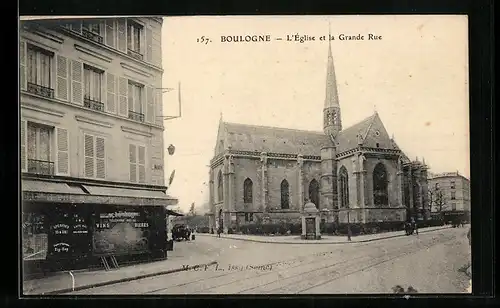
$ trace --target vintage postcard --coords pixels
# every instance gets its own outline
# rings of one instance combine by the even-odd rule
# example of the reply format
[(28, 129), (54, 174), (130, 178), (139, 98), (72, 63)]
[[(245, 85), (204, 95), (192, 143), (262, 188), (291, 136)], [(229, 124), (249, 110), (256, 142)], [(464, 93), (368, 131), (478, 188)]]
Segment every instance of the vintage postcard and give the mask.
[(20, 69), (20, 144), (22, 195), (22, 262), (24, 295), (303, 294), (356, 294), (471, 293), (468, 44), (468, 20), (466, 15), (344, 16), (314, 16), (110, 17), (22, 18), (19, 45)]

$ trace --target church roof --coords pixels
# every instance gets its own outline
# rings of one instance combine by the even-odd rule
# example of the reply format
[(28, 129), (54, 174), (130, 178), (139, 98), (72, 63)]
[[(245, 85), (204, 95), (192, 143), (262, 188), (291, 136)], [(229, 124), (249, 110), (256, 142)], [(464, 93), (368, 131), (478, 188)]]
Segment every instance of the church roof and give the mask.
[(298, 154), (320, 156), (320, 151), (322, 146), (331, 144), (330, 139), (323, 132), (300, 130), (276, 127), (272, 127), (242, 124), (235, 123), (223, 122), (224, 130), (226, 137), (226, 148), (230, 146), (232, 150), (252, 151), (265, 152)]
[(374, 114), (373, 116), (368, 117), (357, 123), (341, 131), (336, 138), (337, 144), (337, 153), (339, 153), (358, 147), (358, 135), (365, 136), (373, 120)]
[[(331, 139), (322, 132), (292, 129), (277, 127), (270, 127), (226, 122), (222, 122), (222, 127), (225, 137), (225, 148), (230, 147), (234, 150), (282, 153), (309, 155), (319, 156), (322, 147), (331, 144)], [(336, 138), (337, 146), (337, 153), (341, 153), (358, 147), (358, 142), (361, 142), (362, 146), (375, 148), (377, 147), (385, 149), (399, 149), (398, 145), (389, 136), (377, 112), (354, 125), (341, 131)]]

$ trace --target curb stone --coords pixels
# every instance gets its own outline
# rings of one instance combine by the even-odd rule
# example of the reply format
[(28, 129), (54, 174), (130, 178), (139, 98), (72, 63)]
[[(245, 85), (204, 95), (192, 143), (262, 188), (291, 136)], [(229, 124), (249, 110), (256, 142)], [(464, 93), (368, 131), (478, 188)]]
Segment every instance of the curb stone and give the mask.
[[(219, 238), (223, 239), (228, 239), (244, 241), (263, 243), (274, 244), (324, 244), (322, 245), (328, 244), (332, 245), (360, 243), (369, 242), (388, 239), (393, 238), (406, 236), (406, 234), (402, 233), (404, 234), (400, 234), (383, 237), (371, 239), (359, 240), (353, 240), (350, 242), (331, 242), (325, 241), (321, 242), (321, 240), (318, 242), (310, 242), (288, 241), (282, 241), (284, 242), (255, 239), (241, 238), (237, 238), (222, 236)], [(452, 227), (450, 226), (431, 230), (419, 230), (419, 234), (421, 233), (425, 233), (437, 231), (447, 229)], [(207, 235), (210, 236), (212, 235)]]
[(217, 264), (217, 261), (212, 261), (207, 263), (184, 267), (152, 273), (129, 277), (122, 278), (113, 280), (105, 281), (97, 283), (84, 285), (73, 288), (67, 288), (50, 291), (31, 295), (58, 295), (99, 287), (105, 286), (142, 279), (151, 277), (164, 275), (183, 271), (187, 271), (195, 268), (209, 266)]

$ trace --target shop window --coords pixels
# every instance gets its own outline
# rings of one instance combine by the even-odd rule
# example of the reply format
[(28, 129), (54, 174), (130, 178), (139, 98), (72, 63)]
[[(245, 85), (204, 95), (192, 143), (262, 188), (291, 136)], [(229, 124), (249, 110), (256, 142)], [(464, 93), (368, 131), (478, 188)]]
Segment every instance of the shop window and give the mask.
[(48, 247), (48, 238), (47, 229), (45, 224), (46, 216), (41, 214), (35, 213), (24, 213), (23, 216), (22, 232), (23, 232), (22, 240), (23, 254), (23, 260), (27, 261), (30, 260), (42, 260), (46, 259)]

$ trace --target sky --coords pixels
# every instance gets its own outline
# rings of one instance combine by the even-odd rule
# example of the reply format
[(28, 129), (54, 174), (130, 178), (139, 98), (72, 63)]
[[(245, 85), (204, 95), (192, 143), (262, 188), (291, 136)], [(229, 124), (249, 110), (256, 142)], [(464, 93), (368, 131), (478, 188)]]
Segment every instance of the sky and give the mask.
[[(425, 158), (431, 172), (459, 172), (469, 178), (468, 40), (467, 42), (467, 16), (370, 16), (279, 16), (165, 17), (162, 31), (163, 87), (176, 89), (163, 95), (164, 115), (175, 115), (179, 113), (177, 85), (181, 81), (182, 117), (165, 122), (165, 147), (172, 143), (177, 149), (174, 155), (165, 157), (165, 175), (167, 180), (173, 169), (177, 173), (167, 193), (178, 198), (180, 208), (187, 211), (192, 201), (198, 206), (208, 202), (208, 163), (213, 156), (219, 120), (238, 123), (322, 131), (323, 109), (325, 90), (328, 42), (318, 40), (330, 30), (335, 39), (331, 42), (337, 80), (343, 127), (347, 128), (377, 111), (388, 132), (410, 158)], [(271, 42), (255, 42), (221, 43), (221, 37), (225, 35), (270, 35)], [(297, 35), (315, 36), (315, 40), (301, 43), (286, 40), (287, 36)], [(364, 35), (365, 40), (338, 40), (340, 35)], [(369, 33), (383, 37), (379, 40), (366, 40)], [(211, 40), (207, 45), (196, 41), (202, 36)]]

